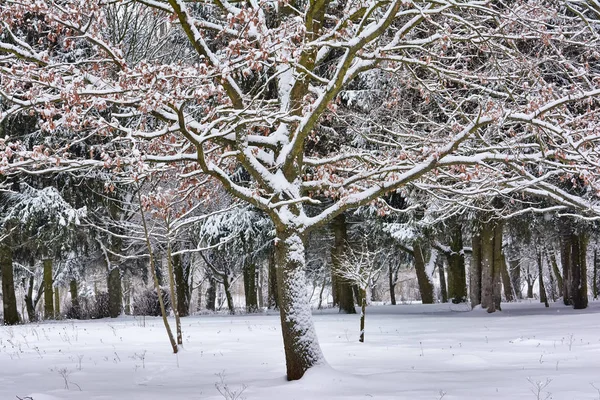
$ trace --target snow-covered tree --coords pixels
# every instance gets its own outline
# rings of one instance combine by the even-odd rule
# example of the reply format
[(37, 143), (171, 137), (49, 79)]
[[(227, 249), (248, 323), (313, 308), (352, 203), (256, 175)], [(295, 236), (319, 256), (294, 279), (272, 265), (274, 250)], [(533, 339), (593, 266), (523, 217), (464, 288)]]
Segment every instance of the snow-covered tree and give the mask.
[[(204, 173), (220, 183), (230, 194), (266, 213), (275, 227), (280, 310), (288, 379), (299, 379), (311, 367), (325, 362), (311, 320), (304, 276), (306, 235), (350, 209), (366, 204), (394, 190), (421, 183), (431, 184), (430, 190), (452, 184), (455, 190), (477, 190), (483, 187), (546, 197), (565, 206), (597, 213), (596, 196), (600, 184), (594, 172), (598, 161), (595, 99), (598, 95), (596, 11), (581, 1), (499, 2), (469, 1), (321, 1), (272, 3), (216, 1), (193, 5), (181, 0), (140, 0), (135, 3), (163, 19), (156, 25), (142, 24), (141, 29), (179, 31), (190, 51), (183, 59), (131, 62), (107, 27), (112, 6), (130, 2), (27, 0), (0, 4), (0, 95), (8, 105), (0, 116), (29, 112), (41, 116), (40, 130), (51, 132), (67, 128), (76, 133), (71, 141), (29, 148), (10, 138), (0, 144), (3, 171), (29, 170), (48, 171), (129, 166), (136, 177), (163, 163), (177, 163), (182, 179)], [(95, 158), (75, 156), (69, 150), (70, 143), (92, 135), (110, 138)], [(581, 179), (588, 191), (585, 196), (573, 196), (548, 178)], [(41, 40), (31, 40), (23, 29), (24, 24), (43, 26), (46, 34)], [(334, 200), (313, 215), (305, 210), (322, 195)], [(318, 146), (314, 144), (337, 137), (340, 146)], [(246, 176), (239, 180), (240, 166)], [(449, 176), (448, 183), (438, 177)]]

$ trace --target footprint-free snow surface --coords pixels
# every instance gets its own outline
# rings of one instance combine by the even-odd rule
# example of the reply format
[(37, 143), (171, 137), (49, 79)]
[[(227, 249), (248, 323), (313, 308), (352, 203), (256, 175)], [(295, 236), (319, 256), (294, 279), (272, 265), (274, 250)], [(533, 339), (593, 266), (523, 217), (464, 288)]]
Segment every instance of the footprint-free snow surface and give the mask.
[(184, 349), (177, 355), (172, 355), (161, 319), (128, 317), (90, 321), (62, 321), (0, 328), (0, 400), (18, 399), (49, 400), (67, 399), (180, 400), (220, 399), (273, 400), (392, 399), (421, 400), (482, 399), (600, 399), (600, 303), (592, 302), (588, 310), (576, 311), (556, 303), (547, 309), (536, 302), (504, 305), (502, 313), (488, 314), (481, 310), (468, 311), (460, 305), (418, 305), (374, 306), (367, 309), (366, 343), (358, 343), (359, 315), (341, 315), (332, 310), (314, 312), (315, 324), (328, 365), (314, 368), (301, 381), (287, 382), (284, 376), (285, 366), (278, 314), (229, 316), (217, 315), (183, 318)]

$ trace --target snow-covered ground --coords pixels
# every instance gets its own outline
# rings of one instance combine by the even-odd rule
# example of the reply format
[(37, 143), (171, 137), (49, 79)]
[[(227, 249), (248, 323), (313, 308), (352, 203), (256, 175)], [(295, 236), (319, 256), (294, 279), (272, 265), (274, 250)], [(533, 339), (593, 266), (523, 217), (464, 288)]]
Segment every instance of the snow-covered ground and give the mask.
[(600, 399), (600, 303), (594, 301), (588, 310), (576, 311), (553, 303), (548, 310), (538, 303), (505, 304), (503, 312), (490, 315), (481, 310), (466, 313), (463, 305), (407, 305), (370, 307), (367, 311), (366, 343), (358, 343), (358, 316), (339, 315), (333, 309), (315, 313), (316, 328), (329, 365), (311, 370), (301, 381), (287, 382), (284, 377), (285, 369), (278, 315), (274, 314), (231, 316), (214, 315), (190, 317), (183, 320), (185, 347), (177, 356), (170, 353), (165, 331), (159, 318), (146, 318), (144, 327), (141, 320), (128, 317), (95, 321), (66, 321), (0, 328), (0, 400), (30, 397), (35, 400), (78, 399), (142, 399), (146, 400), (245, 399), (269, 400), (392, 399), (420, 400), (451, 399)]

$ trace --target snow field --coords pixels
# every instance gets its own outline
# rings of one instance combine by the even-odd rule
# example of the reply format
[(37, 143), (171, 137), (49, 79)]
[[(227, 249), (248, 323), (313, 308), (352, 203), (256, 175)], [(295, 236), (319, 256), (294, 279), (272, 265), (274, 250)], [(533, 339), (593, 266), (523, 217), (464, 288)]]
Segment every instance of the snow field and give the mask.
[(552, 399), (569, 400), (600, 399), (600, 303), (592, 302), (588, 310), (576, 311), (555, 303), (547, 310), (541, 304), (525, 302), (518, 304), (503, 304), (504, 312), (491, 314), (481, 310), (466, 313), (464, 306), (441, 304), (429, 306), (423, 305), (376, 306), (367, 308), (366, 343), (358, 343), (359, 315), (340, 315), (334, 309), (314, 313), (317, 334), (329, 365), (312, 369), (301, 381), (287, 382), (278, 314), (227, 316), (220, 315), (196, 316), (183, 319), (184, 347), (178, 355), (171, 354), (165, 331), (159, 318), (140, 318), (126, 317), (93, 321), (64, 321), (0, 328), (0, 400), (30, 397), (34, 400), (80, 399), (93, 400), (123, 399), (158, 400), (168, 399), (203, 400), (231, 399), (262, 400), (396, 399), (415, 400)]

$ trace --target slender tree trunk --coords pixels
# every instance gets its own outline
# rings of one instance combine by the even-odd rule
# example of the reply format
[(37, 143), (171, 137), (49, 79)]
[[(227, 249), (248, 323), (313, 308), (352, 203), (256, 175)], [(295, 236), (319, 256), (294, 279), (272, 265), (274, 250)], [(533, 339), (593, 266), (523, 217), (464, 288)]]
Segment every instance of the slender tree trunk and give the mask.
[(362, 290), (363, 292), (361, 298), (362, 298), (361, 305), (360, 327), (360, 333), (359, 342), (364, 342), (365, 330), (366, 305), (367, 301), (366, 300), (366, 291)]
[(394, 272), (392, 267), (390, 263), (390, 265), (388, 268), (388, 282), (389, 286), (390, 300), (392, 305), (396, 305), (395, 289), (396, 283), (394, 277)]
[(36, 312), (35, 307), (33, 296), (34, 281), (34, 277), (35, 276), (31, 275), (28, 280), (27, 287), (27, 292), (24, 299), (28, 316), (29, 322), (38, 322), (38, 316)]
[(121, 272), (119, 267), (113, 266), (109, 271), (108, 276), (107, 283), (109, 299), (108, 309), (110, 318), (115, 318), (121, 315), (122, 307), (122, 295), (121, 276)]
[(423, 304), (433, 304), (434, 302), (433, 284), (429, 275), (426, 270), (426, 264), (421, 245), (415, 241), (413, 245), (413, 255), (415, 270), (419, 287), (421, 298)]
[(296, 233), (285, 232), (278, 229), (277, 234), (278, 241), (276, 246), (277, 280), (279, 291), (279, 305), (288, 381), (300, 379), (309, 368), (325, 362), (316, 334), (312, 320), (310, 306), (308, 302), (304, 271), (305, 265), (305, 251), (303, 239)]
[(71, 298), (72, 316), (75, 319), (81, 319), (81, 308), (78, 295), (78, 287), (77, 280), (72, 279), (69, 284), (70, 294)]
[(585, 309), (588, 305), (587, 280), (587, 264), (586, 260), (587, 252), (587, 245), (588, 239), (586, 233), (579, 233), (571, 235), (571, 245), (572, 249), (571, 254), (572, 255), (571, 286), (570, 292), (572, 297), (572, 304), (575, 309)]
[(441, 302), (443, 303), (447, 303), (448, 301), (448, 295), (446, 283), (444, 265), (443, 258), (439, 254), (436, 260), (436, 265), (438, 270), (440, 287), (441, 291)]
[(546, 293), (547, 297), (551, 298), (552, 302), (556, 301), (557, 290), (556, 283), (553, 272), (551, 263), (550, 263), (548, 258), (546, 256), (546, 263), (548, 267), (548, 272), (549, 284), (550, 292), (548, 297), (548, 290)]
[(229, 276), (224, 276), (223, 279), (223, 284), (224, 290), (226, 297), (228, 308), (230, 314), (233, 315), (235, 314), (235, 308), (230, 286), (231, 284)]
[(332, 264), (333, 275), (335, 275), (335, 285), (337, 289), (337, 299), (339, 303), (339, 311), (343, 313), (354, 314), (356, 313), (353, 291), (351, 282), (341, 278), (338, 274), (346, 252), (347, 238), (347, 226), (345, 216), (344, 214), (340, 214), (330, 223), (334, 234), (334, 246), (332, 249)]
[(43, 262), (43, 272), (44, 294), (44, 319), (54, 319), (54, 306), (53, 295), (54, 291), (53, 288), (53, 263), (51, 259), (45, 259)]
[(501, 311), (502, 287), (501, 272), (504, 259), (502, 252), (503, 232), (503, 222), (497, 221), (494, 227), (494, 245), (493, 268), (493, 290), (492, 294), (494, 306), (494, 311), (488, 308), (488, 312), (496, 311)]
[(245, 296), (246, 308), (247, 313), (256, 313), (258, 310), (258, 304), (256, 284), (256, 264), (252, 262), (245, 262), (245, 265), (243, 269), (243, 279)]
[(472, 241), (472, 252), (470, 270), (470, 296), (471, 306), (474, 307), (481, 304), (482, 292), (481, 294), (482, 282), (482, 255), (481, 251), (482, 249), (481, 234), (478, 228), (473, 232)]
[(215, 311), (216, 309), (216, 296), (217, 284), (216, 280), (212, 277), (209, 277), (208, 282), (209, 284), (206, 295), (206, 308), (211, 311)]
[(564, 290), (563, 278), (560, 272), (555, 254), (553, 250), (546, 250), (552, 270), (553, 275), (556, 279), (557, 284), (559, 293), (559, 296), (564, 296), (563, 290)]
[(481, 269), (482, 273), (481, 288), (481, 306), (491, 312), (495, 311), (495, 307), (493, 295), (494, 283), (493, 279), (494, 265), (494, 225), (491, 221), (482, 225), (481, 238)]
[(179, 317), (186, 317), (189, 315), (190, 303), (190, 291), (189, 282), (190, 266), (188, 262), (184, 263), (183, 257), (179, 254), (173, 256), (173, 268), (175, 280), (175, 285), (177, 300), (177, 309)]
[[(178, 346), (169, 325), (164, 301), (161, 290), (156, 268), (155, 257), (150, 240), (149, 233), (145, 217), (144, 207), (139, 207), (145, 239), (150, 261), (150, 268), (152, 275), (154, 285), (158, 298), (163, 324), (167, 333), (170, 344), (174, 353), (178, 353)], [(138, 198), (141, 205), (142, 202), (141, 195), (138, 189)]]
[(55, 318), (57, 319), (61, 319), (60, 302), (60, 291), (58, 286), (55, 287), (54, 299), (55, 307), (54, 305)]
[(275, 249), (273, 249), (270, 254), (268, 260), (268, 309), (278, 309), (278, 301), (277, 278), (275, 256)]
[(325, 278), (323, 278), (323, 282), (319, 293), (319, 298), (318, 309), (322, 309), (323, 296), (325, 288), (327, 283), (327, 279)]
[(178, 345), (182, 345), (182, 331), (180, 318), (179, 314), (178, 295), (175, 289), (175, 280), (173, 264), (172, 247), (169, 241), (167, 244), (167, 266), (169, 277), (169, 286), (172, 308), (175, 317), (176, 329), (176, 336)]
[(540, 297), (540, 302), (545, 304), (546, 307), (549, 307), (543, 276), (543, 265), (542, 254), (541, 250), (538, 250), (537, 258), (538, 268), (538, 282)]
[(511, 278), (513, 288), (517, 299), (523, 299), (522, 290), (521, 267), (518, 259), (508, 260), (508, 265), (510, 269), (509, 273)]
[(562, 290), (563, 296), (563, 303), (566, 305), (572, 305), (571, 293), (571, 289), (572, 251), (571, 238), (573, 229), (571, 225), (571, 221), (565, 217), (561, 217), (559, 222), (560, 226), (560, 239), (561, 261), (563, 272), (562, 278), (563, 282)]
[(503, 254), (502, 259), (500, 266), (502, 278), (502, 283), (504, 290), (505, 297), (507, 302), (511, 302), (514, 301), (514, 294), (513, 296), (514, 291), (506, 260)]
[(592, 289), (593, 293), (593, 298), (596, 299), (598, 298), (599, 288), (599, 284), (598, 267), (600, 263), (600, 257), (599, 259), (598, 249), (595, 249), (594, 252), (593, 274)]
[(124, 288), (123, 292), (124, 314), (127, 315), (132, 315), (131, 304), (132, 292), (133, 288), (131, 279), (131, 273), (126, 273), (126, 274), (123, 280), (123, 288)]
[(466, 272), (465, 259), (463, 248), (462, 230), (460, 225), (457, 221), (453, 221), (451, 229), (451, 239), (450, 248), (451, 252), (447, 255), (448, 269), (447, 267), (448, 277), (448, 296), (451, 301), (456, 304), (466, 302), (468, 297), (467, 292)]
[(14, 325), (19, 323), (19, 317), (15, 292), (12, 249), (9, 245), (4, 244), (0, 244), (0, 266), (2, 278), (2, 290), (3, 312), (3, 323), (6, 325)]
[(263, 286), (264, 266), (260, 265), (259, 265), (256, 270), (257, 294), (258, 306), (259, 310), (265, 309), (264, 308), (264, 303)]

